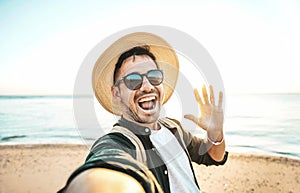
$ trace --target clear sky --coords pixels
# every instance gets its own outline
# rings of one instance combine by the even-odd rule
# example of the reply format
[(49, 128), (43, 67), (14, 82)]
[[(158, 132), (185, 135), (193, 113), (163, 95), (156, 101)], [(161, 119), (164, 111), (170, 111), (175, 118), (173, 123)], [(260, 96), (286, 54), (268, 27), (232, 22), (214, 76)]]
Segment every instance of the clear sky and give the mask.
[(85, 56), (99, 42), (111, 34), (126, 28), (144, 25), (160, 25), (172, 27), (185, 32), (197, 39), (208, 51), (216, 62), (224, 81), (225, 88), (229, 93), (250, 92), (300, 92), (300, 78), (299, 74), (300, 58), (300, 1), (292, 0), (284, 0), (214, 1), (210, 0), (204, 1), (177, 0), (161, 1), (119, 1), (115, 0), (105, 1), (40, 1), (36, 0), (18, 1), (11, 0), (7, 1), (0, 0), (0, 95), (7, 94), (72, 94), (76, 74)]

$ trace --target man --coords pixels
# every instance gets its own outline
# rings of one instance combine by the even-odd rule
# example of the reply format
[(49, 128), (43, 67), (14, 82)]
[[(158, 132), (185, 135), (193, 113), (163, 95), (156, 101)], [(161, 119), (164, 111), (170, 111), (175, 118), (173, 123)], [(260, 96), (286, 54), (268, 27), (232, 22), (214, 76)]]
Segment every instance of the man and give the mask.
[(220, 91), (218, 103), (216, 106), (212, 87), (210, 85), (208, 94), (206, 88), (202, 88), (203, 102), (196, 89), (194, 93), (200, 107), (201, 117), (196, 117), (192, 115), (186, 115), (185, 117), (207, 131), (207, 140), (200, 139), (183, 129), (178, 121), (170, 118), (160, 118), (161, 107), (171, 97), (177, 80), (179, 63), (176, 54), (169, 44), (160, 37), (150, 33), (138, 32), (123, 36), (106, 49), (96, 62), (93, 73), (93, 87), (97, 98), (100, 103), (108, 112), (121, 116), (120, 120), (115, 124), (111, 132), (101, 137), (96, 141), (87, 157), (85, 164), (76, 170), (69, 179), (66, 186), (61, 192), (181, 192), (200, 192), (191, 162), (208, 165), (222, 165), (226, 162), (228, 154), (225, 150), (225, 143), (223, 133), (222, 93)]

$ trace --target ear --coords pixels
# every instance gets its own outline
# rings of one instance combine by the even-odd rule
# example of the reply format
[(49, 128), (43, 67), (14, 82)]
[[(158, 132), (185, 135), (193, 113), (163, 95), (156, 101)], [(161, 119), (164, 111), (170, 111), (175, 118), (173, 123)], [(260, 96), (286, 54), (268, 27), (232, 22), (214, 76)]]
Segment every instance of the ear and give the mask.
[(113, 97), (114, 98), (118, 100), (121, 100), (120, 94), (120, 90), (119, 87), (112, 86), (111, 88), (111, 92)]

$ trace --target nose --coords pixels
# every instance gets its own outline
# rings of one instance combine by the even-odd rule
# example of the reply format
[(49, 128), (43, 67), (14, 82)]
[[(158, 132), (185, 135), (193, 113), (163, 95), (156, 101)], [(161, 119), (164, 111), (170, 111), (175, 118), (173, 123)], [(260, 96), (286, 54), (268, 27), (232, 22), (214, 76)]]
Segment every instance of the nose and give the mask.
[(143, 82), (141, 87), (140, 90), (146, 92), (150, 92), (153, 88), (154, 90), (154, 87), (149, 81), (146, 76), (143, 76)]

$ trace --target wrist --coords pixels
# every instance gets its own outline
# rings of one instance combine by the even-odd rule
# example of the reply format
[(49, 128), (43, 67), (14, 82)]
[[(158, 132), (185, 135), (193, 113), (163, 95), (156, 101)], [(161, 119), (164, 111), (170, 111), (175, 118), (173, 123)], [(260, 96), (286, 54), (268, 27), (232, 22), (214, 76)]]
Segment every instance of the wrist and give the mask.
[(207, 142), (208, 142), (214, 145), (219, 145), (223, 143), (224, 141), (224, 136), (222, 135), (218, 136), (220, 137), (214, 138), (213, 139), (209, 137), (209, 135), (207, 135), (206, 139), (207, 137)]

